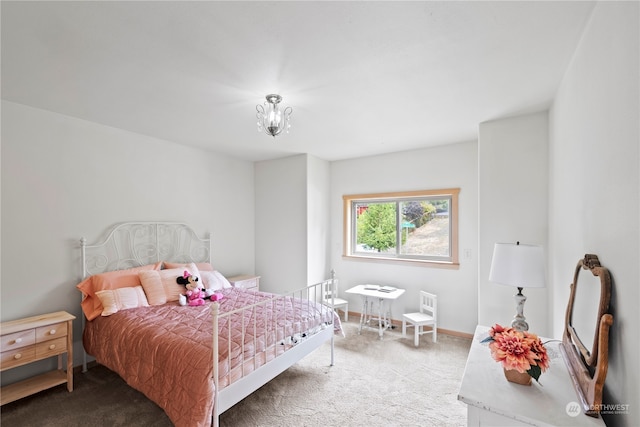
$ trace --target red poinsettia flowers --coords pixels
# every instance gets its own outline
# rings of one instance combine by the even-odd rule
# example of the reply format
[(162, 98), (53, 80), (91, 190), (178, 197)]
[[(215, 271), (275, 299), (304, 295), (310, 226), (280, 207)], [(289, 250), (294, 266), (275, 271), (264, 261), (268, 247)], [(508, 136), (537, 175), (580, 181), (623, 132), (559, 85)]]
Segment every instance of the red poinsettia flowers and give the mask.
[(510, 327), (506, 327), (496, 324), (489, 331), (489, 336), (481, 342), (490, 342), (489, 346), (492, 356), (496, 361), (500, 362), (505, 369), (510, 370), (516, 370), (521, 373), (527, 373), (537, 381), (540, 376), (549, 366), (549, 358), (545, 347), (537, 335), (526, 331), (520, 331)]

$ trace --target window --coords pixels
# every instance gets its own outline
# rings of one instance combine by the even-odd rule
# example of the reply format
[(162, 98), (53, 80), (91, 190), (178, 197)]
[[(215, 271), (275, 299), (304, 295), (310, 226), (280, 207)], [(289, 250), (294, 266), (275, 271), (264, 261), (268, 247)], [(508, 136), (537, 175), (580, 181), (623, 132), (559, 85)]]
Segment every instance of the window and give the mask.
[(354, 195), (343, 196), (344, 212), (344, 257), (419, 262), (445, 267), (458, 267), (458, 197), (459, 189), (446, 189), (393, 193)]

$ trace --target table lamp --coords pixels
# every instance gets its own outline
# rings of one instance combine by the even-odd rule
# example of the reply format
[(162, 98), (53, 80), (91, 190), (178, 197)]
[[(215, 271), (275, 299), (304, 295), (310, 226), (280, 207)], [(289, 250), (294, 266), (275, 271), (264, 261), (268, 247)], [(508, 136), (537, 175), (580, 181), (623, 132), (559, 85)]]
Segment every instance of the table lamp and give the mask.
[(541, 246), (520, 244), (519, 241), (515, 244), (505, 243), (495, 243), (489, 278), (490, 282), (517, 287), (518, 292), (515, 296), (517, 314), (514, 317), (511, 326), (520, 331), (528, 331), (528, 326), (523, 311), (526, 298), (522, 293), (522, 289), (526, 287), (537, 288), (545, 287), (545, 266), (543, 250)]

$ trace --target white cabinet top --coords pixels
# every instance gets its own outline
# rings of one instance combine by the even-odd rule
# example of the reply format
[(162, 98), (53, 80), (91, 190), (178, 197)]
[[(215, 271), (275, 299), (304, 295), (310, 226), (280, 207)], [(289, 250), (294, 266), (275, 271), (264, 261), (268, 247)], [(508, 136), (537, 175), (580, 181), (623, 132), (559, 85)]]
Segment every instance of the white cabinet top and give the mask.
[(473, 339), (458, 396), (458, 400), (486, 411), (494, 413), (520, 422), (538, 426), (576, 426), (580, 427), (597, 426), (606, 426), (601, 418), (590, 417), (583, 413), (578, 398), (559, 348), (560, 344), (558, 340), (549, 340), (541, 337), (550, 358), (550, 366), (539, 378), (540, 384), (533, 380), (531, 386), (525, 386), (509, 382), (505, 378), (501, 364), (492, 358), (488, 343), (481, 343), (488, 335), (489, 327), (479, 325), (476, 329)]

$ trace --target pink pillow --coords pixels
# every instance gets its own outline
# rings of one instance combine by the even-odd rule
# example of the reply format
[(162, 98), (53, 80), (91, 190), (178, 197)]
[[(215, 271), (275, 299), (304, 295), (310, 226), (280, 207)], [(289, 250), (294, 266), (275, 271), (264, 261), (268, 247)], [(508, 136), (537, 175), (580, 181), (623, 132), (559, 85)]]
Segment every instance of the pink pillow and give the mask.
[(167, 302), (178, 301), (180, 295), (186, 292), (185, 286), (177, 283), (176, 279), (183, 274), (186, 269), (190, 274), (200, 277), (200, 273), (194, 263), (186, 264), (185, 267), (155, 271), (143, 271), (139, 272), (140, 280), (148, 301), (150, 305), (159, 305)]
[[(180, 263), (163, 261), (163, 269), (185, 268), (193, 264), (193, 263)], [(196, 266), (199, 271), (214, 271), (213, 266), (209, 263), (195, 263)]]
[(101, 301), (96, 295), (96, 292), (104, 290), (113, 290), (125, 287), (133, 287), (141, 285), (138, 273), (145, 270), (157, 270), (161, 267), (161, 263), (157, 263), (123, 270), (118, 270), (99, 274), (91, 276), (82, 281), (77, 287), (83, 294), (83, 298), (81, 306), (87, 320), (92, 320), (101, 315), (103, 308)]
[(144, 292), (142, 286), (138, 286), (134, 287), (126, 287), (113, 290), (102, 290), (95, 293), (102, 303), (104, 309), (101, 315), (104, 316), (109, 316), (121, 310), (133, 308), (149, 306), (149, 305)]

